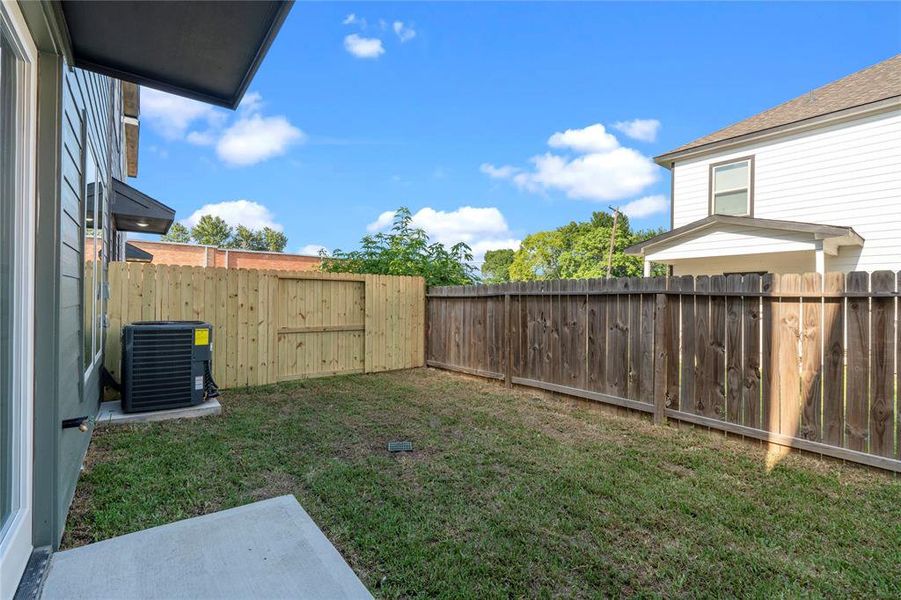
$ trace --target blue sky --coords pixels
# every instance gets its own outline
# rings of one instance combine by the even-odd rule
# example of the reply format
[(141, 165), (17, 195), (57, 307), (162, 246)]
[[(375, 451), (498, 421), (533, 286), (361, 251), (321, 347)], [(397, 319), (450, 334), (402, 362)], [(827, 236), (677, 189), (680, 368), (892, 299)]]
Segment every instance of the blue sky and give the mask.
[(649, 162), (653, 156), (901, 52), (901, 3), (801, 4), (411, 3), (296, 3), (236, 113), (145, 90), (143, 94), (139, 177), (132, 183), (176, 209), (182, 221), (208, 211), (253, 226), (271, 224), (286, 231), (290, 251), (355, 247), (361, 236), (386, 222), (385, 212), (407, 205), (433, 237), (445, 242), (468, 241), (477, 251), (514, 245), (527, 234), (582, 219), (610, 205), (625, 207), (637, 228), (668, 225), (669, 173)]

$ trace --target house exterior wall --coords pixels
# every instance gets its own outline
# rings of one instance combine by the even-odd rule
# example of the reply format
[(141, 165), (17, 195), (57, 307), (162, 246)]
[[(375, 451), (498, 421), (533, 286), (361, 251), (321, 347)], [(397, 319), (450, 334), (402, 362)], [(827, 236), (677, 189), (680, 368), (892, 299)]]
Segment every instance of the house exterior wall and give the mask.
[[(122, 178), (121, 97), (118, 80), (68, 67), (60, 56), (47, 53), (40, 56), (38, 175), (39, 190), (36, 295), (41, 300), (36, 306), (35, 371), (41, 374), (35, 381), (35, 448), (33, 545), (58, 547), (92, 430), (81, 432), (77, 427), (62, 429), (61, 422), (66, 419), (95, 416), (99, 407), (104, 327), (98, 325), (100, 355), (89, 369), (84, 369), (85, 293), (85, 258), (94, 256), (93, 240), (86, 244), (84, 213), (86, 198), (84, 175), (87, 148), (93, 148), (99, 177), (108, 193), (112, 177)], [(100, 202), (103, 233), (100, 271), (104, 273), (114, 245), (108, 202)], [(96, 300), (105, 308), (105, 290), (100, 288)]]
[(677, 243), (665, 247), (657, 252), (649, 251), (646, 258), (653, 262), (660, 262), (681, 259), (721, 257), (732, 255), (765, 254), (801, 251), (814, 251), (816, 246), (810, 235), (787, 231), (757, 230), (750, 234), (746, 228), (732, 226), (714, 230), (702, 230), (686, 235)]
[(673, 172), (673, 227), (679, 227), (709, 216), (710, 164), (753, 155), (755, 164), (753, 217), (808, 222), (852, 227), (866, 240), (862, 248), (842, 247), (837, 256), (826, 256), (826, 269), (835, 271), (901, 269), (901, 117), (901, 108), (761, 143), (754, 143), (697, 158), (676, 162)]
[(321, 263), (320, 257), (284, 253), (218, 249), (213, 247), (179, 243), (130, 240), (130, 244), (153, 255), (152, 264), (221, 267), (272, 270), (301, 271), (318, 270)]
[[(98, 172), (109, 196), (112, 177), (122, 178), (121, 137), (121, 96), (115, 91), (120, 82), (101, 75), (65, 68), (63, 81), (62, 180), (60, 209), (62, 213), (60, 239), (61, 262), (59, 308), (59, 401), (62, 419), (96, 415), (101, 393), (100, 376), (103, 343), (100, 339), (101, 356), (88, 369), (84, 368), (84, 328), (89, 325), (90, 317), (85, 318), (84, 288), (87, 252), (84, 243), (84, 223), (85, 187), (80, 181), (90, 147), (96, 155)], [(58, 496), (59, 528), (63, 527), (90, 437), (76, 428), (62, 430), (59, 449)], [(103, 273), (98, 275), (104, 283), (110, 248), (109, 205), (107, 201), (101, 207), (104, 223), (104, 250), (99, 264)], [(94, 302), (100, 302), (105, 314), (105, 291), (101, 288)], [(82, 133), (77, 130), (84, 119)], [(97, 331), (102, 335), (105, 329), (101, 326)]]
[(692, 258), (667, 261), (672, 267), (674, 276), (689, 275), (721, 275), (727, 273), (746, 273), (763, 272), (779, 274), (790, 273), (807, 273), (816, 271), (815, 256), (813, 252), (807, 251), (787, 251), (777, 253), (755, 254), (732, 256), (711, 256), (703, 258)]

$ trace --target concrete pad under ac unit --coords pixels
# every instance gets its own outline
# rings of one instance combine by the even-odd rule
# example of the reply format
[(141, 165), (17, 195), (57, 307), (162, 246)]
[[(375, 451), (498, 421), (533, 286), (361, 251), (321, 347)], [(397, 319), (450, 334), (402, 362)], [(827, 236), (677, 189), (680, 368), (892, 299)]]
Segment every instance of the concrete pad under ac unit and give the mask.
[(215, 398), (198, 405), (174, 409), (135, 413), (126, 413), (122, 411), (121, 401), (110, 401), (101, 403), (100, 410), (96, 419), (96, 426), (118, 425), (201, 417), (220, 415), (222, 411), (220, 401)]

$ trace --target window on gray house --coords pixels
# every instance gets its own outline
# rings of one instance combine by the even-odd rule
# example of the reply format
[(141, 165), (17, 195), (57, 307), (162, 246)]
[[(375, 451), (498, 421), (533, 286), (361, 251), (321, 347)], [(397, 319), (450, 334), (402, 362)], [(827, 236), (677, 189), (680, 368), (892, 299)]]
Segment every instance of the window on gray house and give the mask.
[(104, 189), (102, 185), (95, 155), (91, 148), (92, 144), (88, 141), (85, 145), (84, 204), (84, 269), (83, 292), (83, 357), (85, 370), (90, 369), (100, 352), (101, 335), (99, 326), (101, 303), (99, 297), (102, 278), (102, 237), (101, 224)]

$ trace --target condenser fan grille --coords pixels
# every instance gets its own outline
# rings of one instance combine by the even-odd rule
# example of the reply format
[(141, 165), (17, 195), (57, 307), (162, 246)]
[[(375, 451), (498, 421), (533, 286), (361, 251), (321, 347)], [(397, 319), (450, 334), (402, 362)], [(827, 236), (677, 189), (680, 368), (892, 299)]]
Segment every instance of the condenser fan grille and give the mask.
[(192, 353), (193, 331), (189, 329), (184, 331), (164, 332), (158, 331), (134, 332), (132, 404), (135, 409), (156, 409), (183, 405), (191, 400), (192, 388)]

